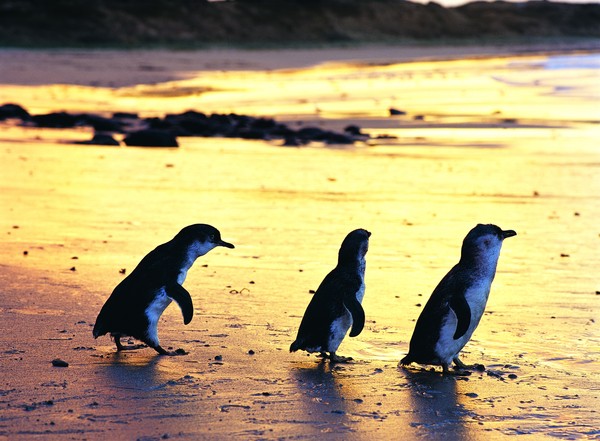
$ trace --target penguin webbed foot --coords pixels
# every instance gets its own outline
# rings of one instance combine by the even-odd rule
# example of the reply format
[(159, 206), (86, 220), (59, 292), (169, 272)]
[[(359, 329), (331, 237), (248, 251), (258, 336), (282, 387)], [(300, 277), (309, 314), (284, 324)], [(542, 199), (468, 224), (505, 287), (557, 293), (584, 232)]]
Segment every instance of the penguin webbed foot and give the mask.
[(155, 347), (152, 348), (157, 351), (159, 355), (174, 356), (188, 355), (190, 353), (181, 348), (175, 349), (177, 350), (172, 350), (168, 351), (163, 348), (159, 345)]
[(329, 356), (330, 363), (348, 363), (354, 360), (352, 357), (346, 357), (335, 354), (335, 352), (331, 352)]
[(468, 370), (476, 370), (481, 372), (485, 371), (485, 366), (481, 364), (476, 363), (474, 364), (466, 364), (461, 361), (458, 356), (453, 359), (454, 366), (455, 365), (457, 369)]
[(145, 344), (141, 344), (129, 345), (125, 346), (122, 344), (120, 340), (120, 336), (113, 336), (117, 349), (118, 352), (128, 350), (134, 350), (146, 348), (148, 346)]

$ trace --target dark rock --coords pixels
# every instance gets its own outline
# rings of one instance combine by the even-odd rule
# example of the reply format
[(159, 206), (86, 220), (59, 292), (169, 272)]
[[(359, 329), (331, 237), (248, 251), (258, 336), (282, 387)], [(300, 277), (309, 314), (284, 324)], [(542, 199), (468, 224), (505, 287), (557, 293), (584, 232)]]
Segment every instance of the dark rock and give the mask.
[(146, 118), (144, 121), (149, 129), (154, 129), (161, 130), (172, 129), (174, 126), (173, 122), (169, 120), (156, 117), (151, 117), (153, 118)]
[(229, 137), (235, 137), (245, 139), (264, 140), (269, 138), (267, 133), (263, 130), (257, 129), (249, 129), (243, 128), (245, 129), (235, 130), (229, 133)]
[(120, 146), (120, 143), (111, 136), (113, 135), (101, 133), (96, 133), (91, 140), (85, 141), (76, 141), (75, 144), (86, 145), (95, 145), (116, 146)]
[(70, 364), (58, 358), (53, 360), (52, 361), (52, 365), (55, 367), (68, 367), (69, 365)]
[(297, 147), (302, 145), (302, 144), (295, 135), (296, 134), (290, 134), (292, 135), (285, 136), (283, 146), (290, 147)]
[(296, 132), (288, 127), (284, 124), (280, 123), (277, 123), (274, 127), (269, 130), (271, 137), (284, 139), (288, 137), (289, 136), (293, 136), (295, 137)]
[(116, 112), (112, 114), (112, 118), (119, 119), (138, 119), (138, 114), (134, 113), (124, 112)]
[(88, 143), (91, 144), (95, 145), (118, 146), (121, 144), (116, 140), (109, 134), (96, 133), (93, 137)]
[(350, 135), (357, 136), (363, 135), (363, 134), (360, 127), (356, 125), (349, 125), (344, 128), (344, 132)]
[(171, 124), (173, 128), (177, 127), (183, 131), (187, 132), (188, 136), (213, 136), (216, 130), (214, 126), (205, 115), (197, 112), (186, 112), (185, 114), (179, 115), (168, 115), (165, 117), (165, 121)]
[(250, 124), (250, 127), (254, 129), (263, 130), (270, 130), (276, 127), (277, 123), (273, 119), (269, 118), (257, 118), (253, 120), (252, 120)]
[(353, 138), (344, 134), (329, 131), (324, 133), (322, 137), (322, 141), (326, 142), (328, 144), (353, 144), (354, 140)]
[(78, 117), (65, 112), (57, 112), (53, 113), (32, 116), (31, 119), (37, 127), (52, 128), (70, 128), (75, 127), (78, 121)]
[(171, 132), (153, 129), (146, 129), (131, 133), (123, 140), (127, 146), (154, 147), (179, 147), (175, 136)]
[(406, 112), (398, 109), (392, 108), (390, 108), (389, 111), (390, 116), (399, 115), (405, 115), (408, 113)]
[(204, 113), (192, 110), (191, 110), (178, 114), (170, 114), (166, 115), (165, 119), (169, 120), (190, 119), (198, 119), (203, 120), (207, 119), (207, 117)]
[(298, 138), (303, 140), (310, 141), (318, 141), (322, 140), (326, 133), (326, 131), (316, 127), (305, 127), (299, 130), (298, 130), (296, 134)]
[(25, 121), (30, 119), (30, 115), (27, 110), (25, 110), (21, 105), (8, 103), (0, 106), (0, 121), (13, 118), (18, 119)]

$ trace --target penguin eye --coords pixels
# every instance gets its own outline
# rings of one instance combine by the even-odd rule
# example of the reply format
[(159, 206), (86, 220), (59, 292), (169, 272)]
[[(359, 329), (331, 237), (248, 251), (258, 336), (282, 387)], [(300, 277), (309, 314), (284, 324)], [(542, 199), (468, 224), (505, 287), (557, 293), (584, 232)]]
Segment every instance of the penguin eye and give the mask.
[(215, 236), (214, 234), (210, 234), (209, 237), (210, 240), (213, 241), (214, 241)]

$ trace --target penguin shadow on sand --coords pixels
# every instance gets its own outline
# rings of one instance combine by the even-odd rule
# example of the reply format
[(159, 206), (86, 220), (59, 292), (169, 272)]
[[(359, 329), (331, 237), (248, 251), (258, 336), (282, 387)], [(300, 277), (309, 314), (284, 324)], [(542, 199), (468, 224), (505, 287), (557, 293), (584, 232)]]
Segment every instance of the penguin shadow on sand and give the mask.
[(423, 369), (419, 370), (405, 368), (401, 370), (408, 383), (410, 392), (410, 406), (412, 413), (410, 425), (415, 428), (426, 437), (433, 437), (437, 439), (468, 440), (473, 439), (468, 425), (472, 423), (474, 414), (463, 406), (459, 399), (460, 381), (464, 381), (464, 377), (453, 376), (436, 373)]
[[(312, 419), (311, 423), (322, 424), (329, 430), (335, 428), (335, 433), (350, 431), (349, 425), (347, 401), (342, 394), (342, 385), (336, 377), (339, 372), (343, 367), (334, 363), (329, 363), (325, 358), (318, 362), (302, 363), (291, 371), (291, 375), (299, 392), (304, 398), (303, 403), (305, 415), (310, 415)], [(336, 424), (340, 427), (331, 427)]]
[(166, 386), (166, 384), (169, 379), (165, 372), (161, 372), (160, 365), (160, 355), (154, 355), (147, 357), (119, 351), (105, 356), (104, 361), (96, 366), (96, 370), (103, 383), (117, 389), (127, 389), (141, 391), (149, 391), (159, 389)]

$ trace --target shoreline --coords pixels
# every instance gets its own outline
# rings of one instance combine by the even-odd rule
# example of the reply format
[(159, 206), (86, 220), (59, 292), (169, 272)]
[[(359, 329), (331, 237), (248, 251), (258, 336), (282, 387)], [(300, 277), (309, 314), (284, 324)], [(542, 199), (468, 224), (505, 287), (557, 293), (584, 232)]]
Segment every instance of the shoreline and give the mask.
[(119, 88), (143, 84), (154, 84), (193, 78), (198, 72), (223, 71), (270, 71), (304, 69), (327, 63), (379, 65), (419, 62), (430, 62), (563, 54), (600, 52), (600, 41), (577, 42), (558, 45), (554, 42), (513, 45), (505, 44), (449, 46), (442, 45), (426, 46), (419, 44), (412, 46), (364, 45), (349, 47), (258, 49), (236, 49), (232, 48), (188, 50), (154, 49), (40, 49), (0, 48), (0, 84), (30, 86), (54, 84), (83, 85), (87, 86)]

